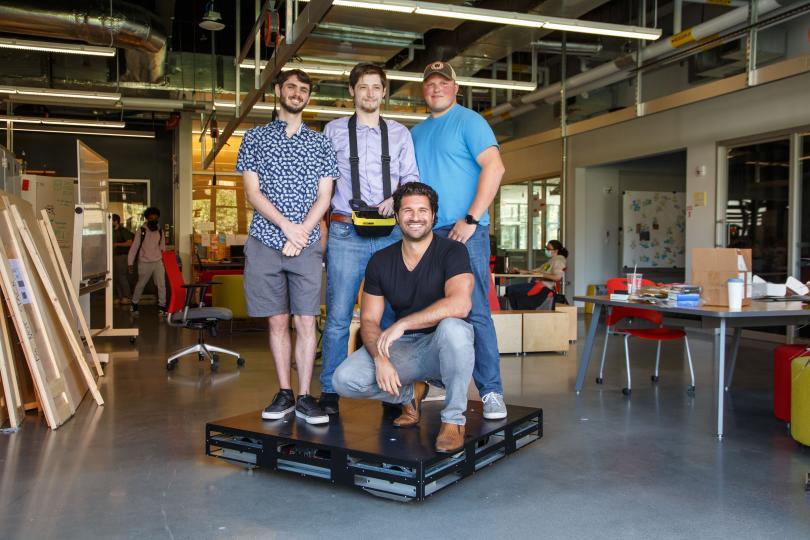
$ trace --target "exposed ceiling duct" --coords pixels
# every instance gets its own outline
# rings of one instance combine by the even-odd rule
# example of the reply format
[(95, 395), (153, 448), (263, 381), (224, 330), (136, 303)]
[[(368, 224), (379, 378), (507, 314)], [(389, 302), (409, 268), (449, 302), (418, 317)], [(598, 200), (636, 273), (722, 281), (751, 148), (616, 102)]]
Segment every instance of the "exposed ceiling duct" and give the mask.
[[(650, 61), (673, 51), (683, 44), (700, 40), (744, 23), (749, 19), (748, 7), (741, 7), (709, 20), (688, 30), (690, 39), (685, 43), (671, 39), (662, 39), (643, 49), (641, 55), (642, 61)], [(632, 69), (636, 67), (635, 55), (626, 55), (569, 78), (566, 82), (566, 95), (571, 97), (580, 93), (614, 83), (630, 76)], [(521, 96), (483, 113), (493, 125), (521, 115), (534, 109), (536, 103), (544, 100), (553, 101), (560, 93), (562, 83), (558, 82), (541, 89)], [(772, 11), (790, 2), (787, 0), (758, 0), (756, 9), (760, 16)]]
[(80, 41), (94, 45), (121, 47), (125, 49), (127, 70), (122, 80), (158, 82), (164, 74), (167, 45), (166, 35), (154, 14), (134, 4), (116, 1), (111, 11), (110, 4), (99, 0), (86, 1), (73, 8), (65, 8), (62, 1), (46, 0), (35, 2), (19, 0), (4, 0), (0, 5), (0, 32)]

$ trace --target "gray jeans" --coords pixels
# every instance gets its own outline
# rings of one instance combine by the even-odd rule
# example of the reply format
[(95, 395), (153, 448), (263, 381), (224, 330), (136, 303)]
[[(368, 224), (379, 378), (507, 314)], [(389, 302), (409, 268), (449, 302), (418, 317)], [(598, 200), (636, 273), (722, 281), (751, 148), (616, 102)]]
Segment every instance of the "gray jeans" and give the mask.
[(132, 302), (137, 305), (139, 302), (144, 289), (150, 278), (152, 278), (157, 289), (158, 295), (158, 302), (160, 306), (166, 306), (166, 297), (165, 274), (162, 260), (159, 261), (149, 262), (138, 261), (138, 278), (132, 299)]
[(332, 378), (333, 389), (342, 396), (353, 398), (375, 399), (391, 403), (405, 403), (413, 399), (413, 382), (440, 378), (446, 389), (445, 406), (441, 413), (442, 422), (461, 425), (465, 424), (464, 412), (467, 406), (467, 393), (475, 361), (473, 327), (462, 319), (450, 318), (441, 321), (436, 330), (430, 334), (412, 334), (404, 335), (392, 344), (389, 351), (391, 355), (390, 359), (397, 371), (402, 385), (399, 396), (394, 396), (380, 389), (376, 381), (375, 364), (365, 347), (358, 349), (339, 365)]

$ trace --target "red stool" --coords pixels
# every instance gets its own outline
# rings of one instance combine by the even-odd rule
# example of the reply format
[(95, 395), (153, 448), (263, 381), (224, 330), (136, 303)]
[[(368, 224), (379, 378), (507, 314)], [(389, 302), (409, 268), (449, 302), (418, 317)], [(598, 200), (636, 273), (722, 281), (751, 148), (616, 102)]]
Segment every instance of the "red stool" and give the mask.
[(791, 419), (791, 363), (794, 358), (807, 354), (810, 348), (804, 345), (781, 345), (774, 348), (774, 382), (773, 403), (774, 415), (781, 420), (789, 423)]

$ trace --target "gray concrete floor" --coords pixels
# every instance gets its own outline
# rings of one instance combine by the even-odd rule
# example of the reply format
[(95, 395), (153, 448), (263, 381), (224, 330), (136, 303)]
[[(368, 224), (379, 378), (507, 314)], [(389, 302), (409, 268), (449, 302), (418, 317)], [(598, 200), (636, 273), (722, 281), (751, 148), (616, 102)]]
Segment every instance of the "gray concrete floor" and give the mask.
[[(174, 373), (164, 371), (166, 353), (194, 341), (193, 333), (159, 324), (153, 307), (143, 306), (139, 322), (143, 335), (134, 348), (124, 339), (98, 339), (98, 346), (112, 355), (100, 388), (107, 404), (99, 408), (87, 397), (75, 417), (55, 432), (48, 430), (42, 419), (29, 415), (18, 433), (0, 435), (0, 537), (5, 538), (428, 538), (653, 538), (810, 538), (810, 495), (804, 493), (803, 477), (810, 469), (810, 450), (798, 446), (771, 412), (772, 345), (744, 340), (735, 381), (727, 402), (727, 435), (721, 443), (713, 436), (714, 398), (710, 340), (696, 333), (692, 339), (698, 390), (693, 398), (685, 393), (689, 376), (678, 345), (666, 344), (661, 380), (657, 387), (648, 382), (654, 360), (654, 344), (634, 344), (634, 393), (629, 400), (620, 394), (624, 382), (621, 340), (613, 339), (603, 388), (593, 382), (598, 367), (592, 364), (582, 396), (572, 392), (578, 353), (502, 357), (502, 369), (507, 402), (544, 408), (546, 436), (521, 451), (420, 503), (395, 503), (319, 481), (259, 470), (252, 473), (204, 455), (204, 422), (263, 408), (278, 388), (263, 333), (223, 333), (211, 341), (242, 352), (248, 363), (242, 370), (224, 358), (219, 373), (213, 374), (193, 357), (182, 360)], [(116, 315), (126, 321), (129, 315), (121, 309)]]

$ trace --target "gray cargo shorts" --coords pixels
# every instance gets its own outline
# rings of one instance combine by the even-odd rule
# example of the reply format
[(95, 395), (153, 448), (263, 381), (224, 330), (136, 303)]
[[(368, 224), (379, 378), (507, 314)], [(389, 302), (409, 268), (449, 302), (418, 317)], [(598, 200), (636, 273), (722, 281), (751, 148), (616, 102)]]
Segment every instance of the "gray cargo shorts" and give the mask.
[(249, 317), (266, 317), (282, 314), (305, 315), (318, 316), (320, 312), (323, 249), (319, 241), (305, 248), (297, 257), (288, 257), (282, 254), (281, 250), (272, 249), (250, 235), (244, 249), (245, 254), (244, 289)]

